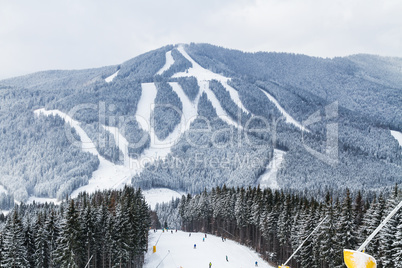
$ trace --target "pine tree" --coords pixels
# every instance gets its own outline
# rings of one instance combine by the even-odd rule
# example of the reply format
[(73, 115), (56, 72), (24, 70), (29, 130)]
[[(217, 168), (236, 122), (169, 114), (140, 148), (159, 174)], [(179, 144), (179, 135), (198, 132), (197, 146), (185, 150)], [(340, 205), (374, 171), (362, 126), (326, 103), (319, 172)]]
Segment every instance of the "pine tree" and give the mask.
[(286, 258), (291, 255), (290, 234), (291, 236), (291, 223), (292, 219), (291, 212), (291, 202), (290, 197), (291, 196), (287, 195), (281, 212), (279, 216), (278, 225), (278, 238), (283, 250), (282, 257)]
[(29, 264), (27, 256), (27, 250), (25, 246), (25, 242), (24, 231), (22, 223), (15, 208), (14, 212), (8, 220), (4, 229), (4, 239), (2, 257), (2, 267), (8, 267), (12, 268), (21, 267), (29, 267)]
[(352, 205), (352, 201), (349, 189), (346, 189), (346, 196), (341, 206), (341, 213), (340, 222), (337, 234), (338, 236), (338, 241), (340, 242), (340, 246), (345, 249), (353, 249), (357, 246), (356, 228), (354, 215)]
[[(397, 233), (398, 219), (400, 213), (395, 214), (381, 230), (380, 237), (381, 242), (380, 245), (380, 249), (381, 255), (380, 259), (383, 267), (395, 267), (395, 263), (394, 256), (396, 252), (394, 245), (395, 238)], [(398, 202), (398, 188), (396, 185), (394, 191), (387, 204), (386, 214), (385, 212), (384, 218), (397, 206)]]
[(320, 245), (321, 243), (321, 248), (322, 260), (327, 265), (324, 267), (334, 267), (338, 266), (342, 264), (342, 250), (339, 245), (336, 234), (337, 230), (337, 215), (335, 215), (335, 211), (332, 202), (332, 198), (328, 195), (326, 202), (325, 215), (328, 217), (321, 227), (321, 232), (320, 234), (322, 239)]
[(46, 239), (49, 252), (48, 255), (48, 260), (49, 266), (50, 268), (55, 267), (56, 267), (57, 257), (56, 259), (57, 246), (57, 242), (59, 238), (60, 232), (60, 228), (58, 220), (58, 216), (55, 211), (52, 210), (49, 214), (45, 222), (45, 234), (47, 235)]
[(64, 222), (62, 224), (62, 228), (60, 236), (58, 240), (58, 263), (63, 267), (69, 267), (73, 268), (77, 267), (82, 267), (84, 263), (85, 255), (83, 251), (84, 245), (83, 243), (84, 239), (82, 232), (82, 226), (80, 225), (79, 214), (76, 208), (74, 200), (71, 200), (65, 216)]
[[(314, 245), (312, 237), (310, 237), (310, 238), (306, 240), (304, 244), (300, 251), (300, 259), (301, 267), (305, 268), (310, 267), (316, 267), (317, 263), (317, 260), (315, 260), (314, 255)], [(306, 215), (305, 223), (302, 229), (303, 236), (302, 234), (302, 236), (303, 240), (307, 238), (314, 229), (316, 225), (316, 220), (314, 216), (315, 212), (315, 208), (312, 205), (309, 211)]]
[(28, 267), (29, 267), (33, 268), (35, 264), (34, 255), (36, 250), (35, 247), (35, 238), (33, 234), (30, 217), (28, 217), (26, 218), (26, 222), (24, 225), (24, 240), (25, 240), (24, 244), (27, 251), (27, 253)]
[(401, 212), (398, 216), (398, 222), (399, 224), (397, 226), (395, 238), (393, 246), (394, 248), (394, 252), (393, 256), (395, 264), (395, 268), (402, 268), (402, 214)]
[(35, 237), (34, 235), (35, 250), (34, 257), (35, 267), (49, 267), (49, 257), (48, 236), (47, 231), (44, 225), (44, 221), (43, 217), (41, 213), (39, 213), (37, 217), (36, 221), (34, 225), (34, 229)]

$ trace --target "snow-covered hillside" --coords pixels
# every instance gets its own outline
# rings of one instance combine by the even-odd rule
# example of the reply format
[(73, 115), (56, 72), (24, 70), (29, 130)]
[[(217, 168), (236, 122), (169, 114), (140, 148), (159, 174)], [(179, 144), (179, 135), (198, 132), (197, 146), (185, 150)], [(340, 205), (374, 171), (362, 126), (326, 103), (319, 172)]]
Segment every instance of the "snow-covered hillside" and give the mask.
[[(220, 237), (208, 235), (206, 239), (203, 233), (190, 233), (179, 231), (175, 232), (166, 231), (158, 230), (157, 233), (150, 231), (148, 251), (145, 258), (145, 268), (207, 268), (210, 262), (212, 263), (212, 268), (223, 268), (227, 267), (236, 268), (248, 268), (255, 267), (255, 262), (258, 261), (258, 267), (262, 267), (266, 268), (273, 267), (259, 257), (257, 253), (248, 248), (228, 239), (224, 243)], [(156, 253), (153, 253), (153, 246), (156, 245)], [(228, 261), (225, 260), (227, 255)], [(206, 240), (203, 242), (203, 237)], [(196, 247), (194, 250), (194, 243)]]

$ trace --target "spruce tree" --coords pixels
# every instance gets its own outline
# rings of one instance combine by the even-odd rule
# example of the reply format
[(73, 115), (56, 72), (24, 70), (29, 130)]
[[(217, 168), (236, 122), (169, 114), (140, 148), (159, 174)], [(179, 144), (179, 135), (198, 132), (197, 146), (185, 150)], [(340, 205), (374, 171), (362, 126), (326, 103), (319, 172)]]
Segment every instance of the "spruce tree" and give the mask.
[(39, 213), (37, 217), (36, 221), (34, 225), (34, 234), (35, 250), (34, 257), (35, 267), (49, 267), (49, 257), (48, 236), (47, 231), (44, 225), (44, 221), (43, 217), (41, 213)]
[(83, 267), (85, 258), (84, 245), (84, 237), (82, 233), (82, 227), (80, 223), (79, 214), (76, 207), (74, 200), (71, 200), (64, 219), (62, 225), (61, 233), (58, 242), (58, 263), (63, 267), (69, 267), (73, 268), (77, 267)]
[(343, 249), (353, 249), (357, 246), (356, 228), (354, 215), (353, 211), (352, 202), (349, 189), (346, 190), (346, 195), (341, 206), (341, 215), (337, 234), (340, 245)]
[(3, 232), (4, 234), (4, 238), (2, 256), (2, 267), (8, 267), (12, 268), (23, 267), (29, 267), (30, 263), (29, 265), (27, 254), (27, 250), (25, 246), (25, 240), (23, 224), (22, 223), (17, 212), (17, 208), (16, 207), (11, 217), (8, 218), (6, 225)]
[[(391, 218), (381, 231), (380, 236), (381, 241), (380, 246), (381, 258), (380, 256), (381, 264), (385, 267), (395, 267), (395, 263), (394, 256), (397, 252), (394, 246), (395, 239), (397, 232), (398, 220), (400, 212)], [(387, 203), (387, 208), (385, 213), (384, 218), (397, 206), (398, 202), (398, 188), (396, 185), (394, 191)]]

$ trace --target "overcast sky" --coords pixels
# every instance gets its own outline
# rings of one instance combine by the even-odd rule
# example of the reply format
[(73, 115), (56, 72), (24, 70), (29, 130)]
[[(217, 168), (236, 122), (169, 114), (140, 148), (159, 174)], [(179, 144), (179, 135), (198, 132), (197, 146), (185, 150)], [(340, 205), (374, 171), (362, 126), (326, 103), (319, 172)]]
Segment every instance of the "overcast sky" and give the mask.
[(79, 69), (118, 64), (147, 51), (169, 44), (196, 42), (203, 42), (248, 51), (266, 51), (291, 52), (324, 57), (342, 56), (359, 53), (366, 53), (402, 57), (402, 0), (258, 0), (254, 1), (238, 0), (129, 0), (125, 1), (81, 0), (20, 0), (14, 1), (0, 0), (0, 79), (47, 69)]

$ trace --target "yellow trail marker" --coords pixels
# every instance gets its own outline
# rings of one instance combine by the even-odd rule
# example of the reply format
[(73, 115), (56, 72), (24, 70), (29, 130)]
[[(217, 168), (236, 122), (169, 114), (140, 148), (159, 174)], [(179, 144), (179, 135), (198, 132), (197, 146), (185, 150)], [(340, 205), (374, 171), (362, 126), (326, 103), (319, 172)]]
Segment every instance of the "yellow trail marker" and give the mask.
[(376, 260), (371, 256), (365, 253), (357, 251), (345, 249), (344, 252), (344, 259), (345, 263), (348, 268), (376, 268)]
[(156, 246), (153, 246), (153, 253), (157, 252), (156, 251)]

